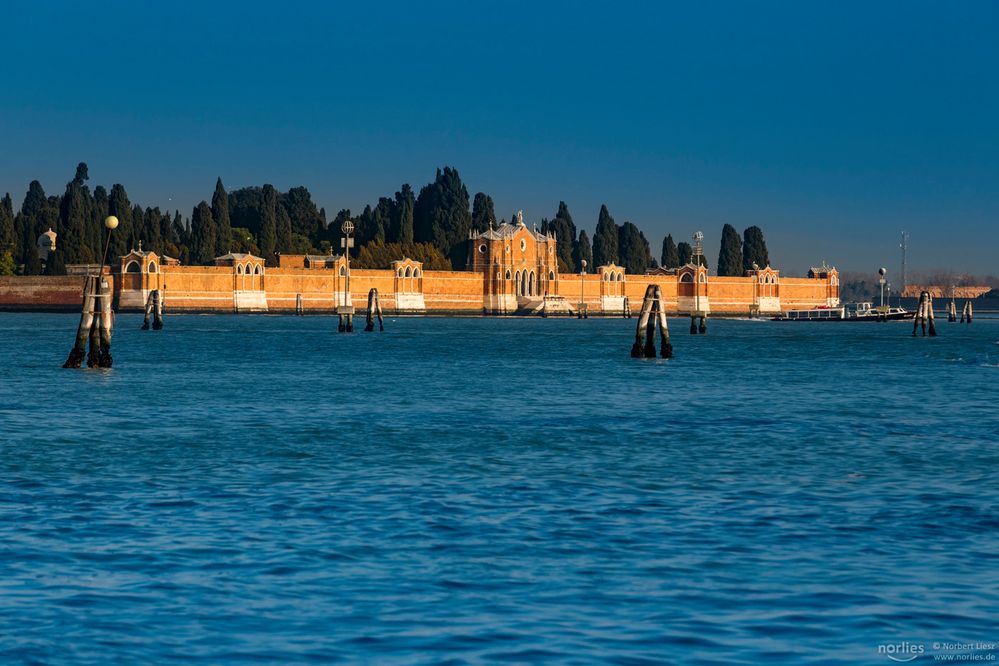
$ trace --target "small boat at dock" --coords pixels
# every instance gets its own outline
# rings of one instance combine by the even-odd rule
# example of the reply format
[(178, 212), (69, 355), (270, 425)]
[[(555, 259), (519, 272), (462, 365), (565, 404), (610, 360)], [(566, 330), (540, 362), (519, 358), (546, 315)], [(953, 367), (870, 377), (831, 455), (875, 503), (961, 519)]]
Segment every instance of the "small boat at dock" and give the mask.
[(875, 307), (869, 302), (863, 302), (834, 307), (822, 307), (805, 310), (791, 310), (782, 312), (771, 319), (775, 321), (849, 321), (853, 322), (864, 321), (884, 321), (912, 319), (915, 313), (907, 311), (903, 308), (886, 305)]

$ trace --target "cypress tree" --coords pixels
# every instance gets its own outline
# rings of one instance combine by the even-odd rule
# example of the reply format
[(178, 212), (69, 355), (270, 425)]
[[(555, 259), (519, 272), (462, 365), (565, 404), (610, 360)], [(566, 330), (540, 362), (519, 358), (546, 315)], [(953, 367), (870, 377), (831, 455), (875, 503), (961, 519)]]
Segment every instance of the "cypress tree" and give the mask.
[(692, 257), (693, 253), (691, 245), (685, 242), (680, 242), (677, 246), (678, 258), (680, 265), (684, 266), (692, 263)]
[(743, 275), (742, 241), (736, 229), (731, 224), (724, 224), (722, 232), (717, 271), (718, 276), (739, 276)]
[(38, 275), (42, 273), (42, 264), (38, 253), (36, 237), (29, 227), (25, 227), (26, 237), (22, 240), (24, 257), (22, 275)]
[(142, 237), (144, 225), (144, 212), (140, 204), (134, 204), (132, 208), (132, 237), (130, 240), (130, 249), (134, 248), (138, 250), (139, 241), (144, 239)]
[(395, 213), (397, 220), (394, 224), (398, 230), (397, 236), (394, 241), (405, 245), (414, 243), (414, 216), (415, 196), (411, 187), (408, 183), (402, 185), (401, 191), (395, 193)]
[(279, 254), (291, 254), (293, 243), (292, 237), (293, 235), (291, 219), (287, 211), (284, 207), (279, 205), (276, 209), (277, 214), (276, 235), (276, 252)]
[(163, 244), (161, 219), (161, 214), (158, 208), (147, 208), (143, 212), (142, 235), (145, 250), (157, 252), (159, 254), (163, 254)]
[(588, 269), (592, 272), (595, 267), (593, 260), (593, 254), (590, 242), (585, 230), (581, 230), (577, 241), (575, 245), (573, 257), (576, 268), (582, 271), (582, 261), (586, 260)]
[(91, 200), (89, 190), (84, 183), (89, 179), (87, 165), (81, 162), (78, 166), (74, 179), (67, 184), (65, 193), (60, 202), (60, 222), (61, 230), (57, 241), (64, 250), (63, 260), (70, 264), (92, 263), (96, 261), (95, 253), (91, 250)]
[(212, 217), (215, 224), (216, 233), (215, 248), (221, 254), (229, 253), (232, 242), (232, 228), (229, 207), (229, 198), (220, 177), (218, 177), (211, 203)]
[(311, 194), (307, 188), (302, 186), (290, 188), (287, 193), (280, 197), (279, 203), (287, 209), (292, 225), (292, 232), (309, 238), (312, 243), (318, 244), (321, 234), (325, 229), (325, 217), (312, 201)]
[(556, 249), (560, 270), (564, 272), (576, 272), (578, 268), (578, 262), (574, 254), (577, 230), (565, 201), (560, 201), (557, 213), (554, 219), (544, 226), (545, 230), (555, 234), (556, 240)]
[(469, 194), (456, 169), (449, 167), (437, 170), (435, 181), (421, 189), (414, 208), (414, 233), (416, 242), (431, 242), (450, 258), (455, 269), (462, 270), (467, 259), (467, 243), (471, 225), (471, 214), (469, 210)]
[(65, 250), (57, 245), (56, 249), (50, 252), (45, 264), (43, 274), (57, 276), (67, 274), (66, 264), (64, 258)]
[[(98, 262), (105, 258), (104, 247), (107, 238), (107, 230), (104, 225), (104, 221), (109, 213), (109, 197), (106, 188), (98, 184), (94, 189), (91, 210), (90, 232), (91, 236), (90, 242), (92, 251)], [(112, 256), (109, 249), (108, 256)]]
[(17, 245), (14, 221), (13, 206), (11, 197), (8, 192), (0, 202), (0, 255), (8, 251), (13, 255)]
[(619, 228), (619, 254), (620, 262), (627, 272), (636, 275), (643, 275), (648, 269), (652, 259), (649, 244), (637, 226), (627, 221)]
[(474, 198), (472, 208), (472, 230), (478, 232), (484, 231), (495, 225), (496, 221), (493, 199), (490, 196), (482, 192), (477, 192)]
[(384, 245), (389, 237), (397, 237), (398, 233), (394, 228), (395, 219), (394, 204), (393, 200), (387, 197), (380, 197), (378, 202), (372, 211), (372, 215), (373, 225), (376, 231), (374, 240)]
[(599, 214), (598, 222), (593, 241), (593, 258), (597, 266), (619, 263), (619, 249), (618, 245), (619, 233), (618, 228), (606, 205), (602, 205)]
[(360, 214), (353, 219), (355, 228), (354, 232), (355, 246), (358, 250), (362, 247), (375, 240), (378, 235), (378, 230), (376, 227), (376, 222), (372, 207), (367, 204)]
[(742, 262), (744, 271), (752, 270), (753, 262), (762, 267), (768, 266), (770, 262), (766, 245), (762, 231), (759, 227), (755, 225), (745, 229), (743, 236), (743, 254)]
[(261, 219), (260, 230), (257, 236), (257, 244), (260, 249), (262, 257), (268, 262), (272, 262), (277, 245), (277, 193), (274, 187), (266, 183), (263, 187), (263, 205), (261, 211)]
[(193, 210), (191, 221), (191, 245), (190, 252), (192, 261), (197, 264), (206, 265), (210, 264), (218, 254), (216, 246), (218, 235), (212, 216), (211, 209), (206, 201), (202, 201)]
[(109, 214), (118, 217), (119, 225), (111, 234), (111, 248), (109, 252), (112, 261), (126, 255), (130, 248), (130, 243), (134, 235), (131, 205), (124, 187), (120, 184), (114, 184), (109, 195), (108, 208)]
[(679, 268), (681, 264), (677, 246), (669, 233), (663, 240), (660, 265), (664, 268)]

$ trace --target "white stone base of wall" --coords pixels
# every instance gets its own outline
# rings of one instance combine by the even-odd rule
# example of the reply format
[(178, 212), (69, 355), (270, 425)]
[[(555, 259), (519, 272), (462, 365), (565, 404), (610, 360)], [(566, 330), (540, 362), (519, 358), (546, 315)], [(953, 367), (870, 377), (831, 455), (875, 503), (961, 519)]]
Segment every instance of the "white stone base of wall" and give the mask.
[(136, 309), (144, 310), (146, 302), (148, 299), (149, 291), (140, 289), (138, 290), (122, 290), (119, 295), (119, 308)]
[(396, 301), (396, 309), (400, 312), (423, 312), (427, 309), (423, 293), (401, 293), (397, 292), (395, 295)]
[(678, 313), (688, 315), (697, 311), (705, 313), (709, 313), (711, 311), (709, 297), (702, 295), (696, 299), (696, 307), (695, 305), (695, 297), (679, 296), (677, 306)]
[(234, 290), (234, 298), (235, 310), (238, 312), (266, 312), (268, 309), (265, 291), (256, 290), (252, 291)]
[(511, 294), (492, 294), (485, 297), (484, 306), (486, 312), (493, 314), (512, 314), (517, 311), (518, 305), (516, 296)]
[(603, 313), (618, 314), (623, 313), (625, 297), (623, 296), (601, 296), (601, 309)]
[(764, 313), (777, 314), (781, 312), (780, 297), (759, 297), (759, 312)]

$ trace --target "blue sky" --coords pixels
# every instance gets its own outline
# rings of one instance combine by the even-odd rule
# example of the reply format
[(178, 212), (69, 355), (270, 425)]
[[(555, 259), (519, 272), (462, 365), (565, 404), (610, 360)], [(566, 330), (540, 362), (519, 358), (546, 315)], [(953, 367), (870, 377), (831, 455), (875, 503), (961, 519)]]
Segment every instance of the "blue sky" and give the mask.
[(198, 200), (210, 198), (217, 175), (231, 188), (269, 182), (280, 188), (305, 184), (330, 216), (343, 206), (356, 210), (410, 181), (417, 190), (443, 165), (457, 166), (471, 193), (482, 190), (493, 196), (500, 218), (522, 208), (529, 222), (554, 214), (559, 200), (567, 201), (577, 225), (592, 232), (602, 202), (620, 223), (630, 219), (646, 232), (656, 257), (665, 232), (683, 240), (702, 228), (713, 265), (722, 224), (763, 227), (775, 266), (794, 273), (822, 260), (849, 270), (875, 271), (882, 264), (898, 272), (898, 231), (909, 230), (913, 268), (999, 272), (999, 2), (798, 2), (612, 3), (544, 2), (306, 3), (138, 2), (37, 2), (3, 7), (0, 190), (12, 193), (18, 205), (30, 180), (38, 178), (49, 193), (61, 192), (80, 160), (90, 166), (91, 185), (123, 182), (133, 200), (189, 213)]

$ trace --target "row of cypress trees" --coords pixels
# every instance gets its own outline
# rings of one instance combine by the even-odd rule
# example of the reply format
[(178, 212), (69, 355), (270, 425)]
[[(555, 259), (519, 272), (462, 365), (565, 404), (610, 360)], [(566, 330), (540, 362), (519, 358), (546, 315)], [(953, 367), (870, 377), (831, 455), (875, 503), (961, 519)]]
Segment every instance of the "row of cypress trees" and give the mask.
[[(10, 194), (0, 200), (0, 274), (12, 273), (19, 264), (26, 275), (42, 272), (35, 239), (49, 227), (58, 234), (57, 248), (44, 267), (47, 273), (65, 273), (65, 265), (99, 262), (103, 251), (103, 220), (109, 213), (119, 217), (119, 227), (113, 235), (109, 256), (117, 257), (138, 246), (180, 259), (184, 264), (207, 264), (226, 252), (249, 252), (274, 262), (278, 254), (326, 253), (331, 247), (338, 250), (342, 221), (352, 219), (355, 226), (355, 253), (370, 244), (387, 245), (434, 256), (437, 264), (447, 261), (457, 270), (465, 267), (469, 231), (484, 231), (497, 223), (493, 199), (480, 191), (472, 199), (457, 170), (449, 166), (437, 170), (434, 180), (416, 192), (406, 183), (391, 196), (381, 197), (356, 216), (342, 208), (328, 225), (325, 210), (316, 206), (307, 187), (294, 187), (283, 193), (270, 184), (227, 191), (219, 177), (211, 201), (200, 201), (186, 220), (177, 210), (172, 213), (131, 203), (123, 185), (115, 183), (109, 192), (98, 184), (91, 193), (87, 165), (81, 162), (62, 196), (47, 196), (38, 180), (31, 182), (20, 210), (15, 215)], [(665, 237), (659, 264), (653, 258), (645, 234), (630, 221), (618, 226), (606, 205), (601, 206), (592, 242), (584, 229), (578, 231), (566, 202), (561, 201), (553, 218), (541, 219), (540, 230), (556, 234), (559, 267), (562, 272), (578, 272), (584, 260), (591, 272), (596, 266), (612, 263), (623, 266), (630, 274), (641, 274), (658, 264), (671, 269), (691, 261), (691, 245)], [(733, 226), (724, 225), (718, 275), (738, 275), (755, 261), (762, 266), (769, 263), (761, 230), (757, 226), (746, 229), (742, 242)]]

